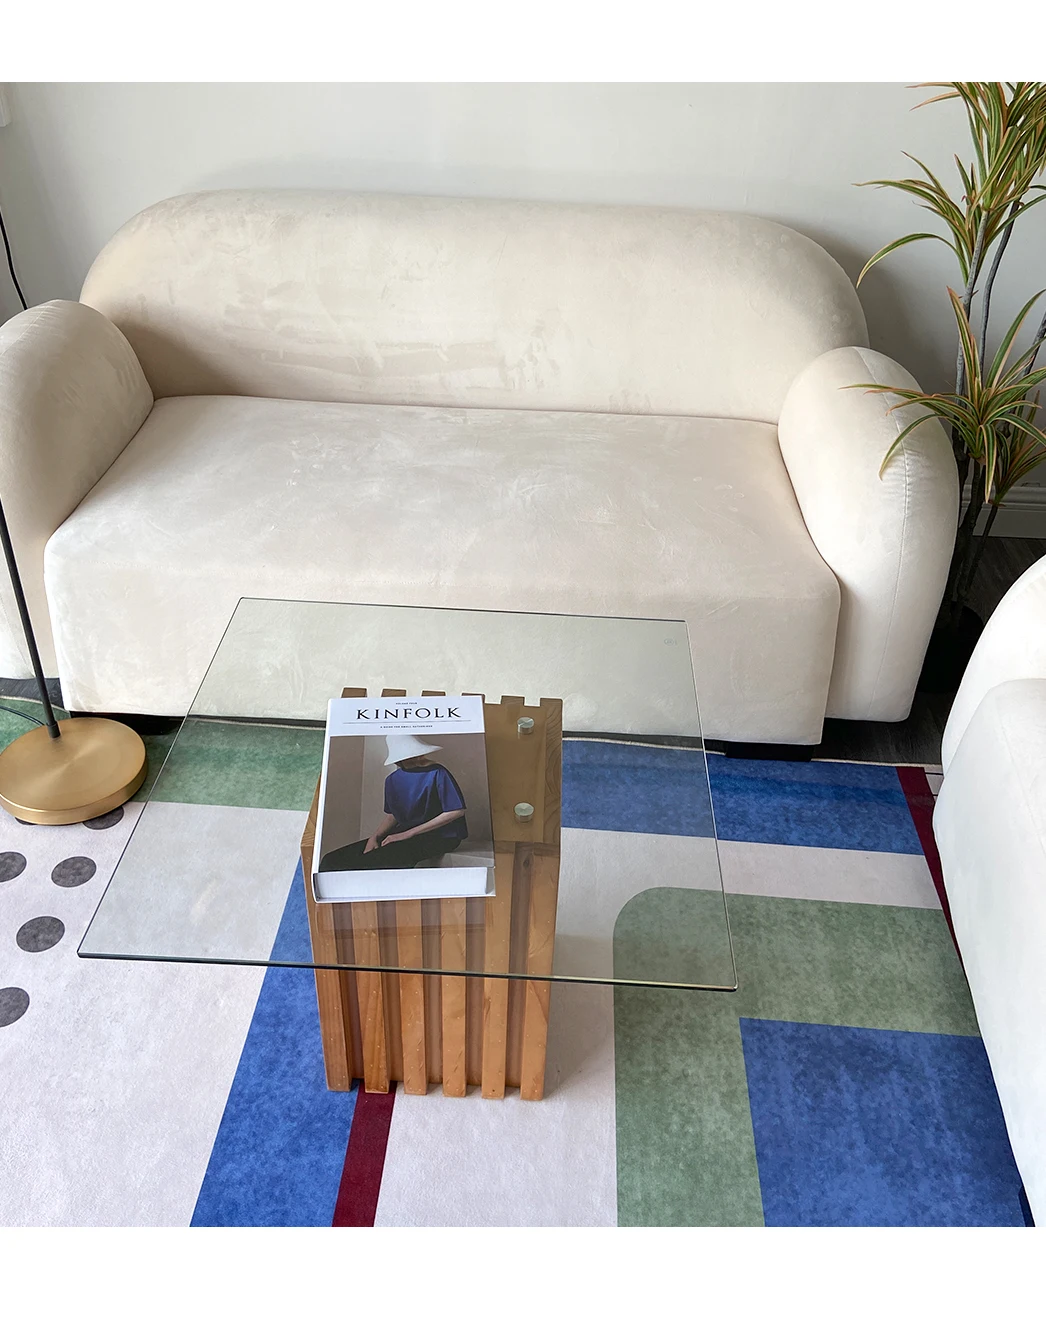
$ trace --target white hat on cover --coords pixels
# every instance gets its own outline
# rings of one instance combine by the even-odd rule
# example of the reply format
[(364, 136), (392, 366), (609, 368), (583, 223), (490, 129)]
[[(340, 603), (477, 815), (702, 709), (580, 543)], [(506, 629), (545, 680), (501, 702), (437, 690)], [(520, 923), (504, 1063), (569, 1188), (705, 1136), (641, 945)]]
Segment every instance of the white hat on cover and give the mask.
[(441, 747), (424, 743), (415, 736), (407, 734), (400, 735), (394, 734), (386, 737), (386, 743), (388, 754), (385, 766), (392, 766), (406, 759), (417, 757), (438, 751)]

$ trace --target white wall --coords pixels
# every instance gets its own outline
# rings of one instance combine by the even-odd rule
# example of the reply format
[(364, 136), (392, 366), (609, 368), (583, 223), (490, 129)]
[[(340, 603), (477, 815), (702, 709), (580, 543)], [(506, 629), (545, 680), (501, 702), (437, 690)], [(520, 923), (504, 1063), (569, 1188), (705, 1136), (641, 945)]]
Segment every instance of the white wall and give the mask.
[[(183, 191), (226, 186), (327, 186), (391, 191), (661, 204), (746, 211), (786, 222), (826, 246), (853, 278), (873, 250), (897, 235), (922, 228), (927, 215), (897, 191), (854, 188), (855, 181), (906, 174), (905, 149), (946, 175), (953, 152), (967, 153), (965, 118), (955, 102), (911, 111), (926, 93), (895, 84), (105, 84), (9, 84), (12, 124), (0, 131), (0, 195), (25, 293), (31, 304), (56, 296), (75, 297), (92, 258), (122, 222), (149, 203)], [(944, 285), (959, 285), (954, 260), (944, 246), (925, 241), (886, 261), (861, 287), (873, 345), (905, 363), (927, 388), (948, 388), (955, 342)], [(1010, 251), (996, 290), (995, 309), (1005, 319), (1046, 279), (1046, 207), (1030, 214)], [(0, 315), (18, 308), (4, 276), (0, 274)]]

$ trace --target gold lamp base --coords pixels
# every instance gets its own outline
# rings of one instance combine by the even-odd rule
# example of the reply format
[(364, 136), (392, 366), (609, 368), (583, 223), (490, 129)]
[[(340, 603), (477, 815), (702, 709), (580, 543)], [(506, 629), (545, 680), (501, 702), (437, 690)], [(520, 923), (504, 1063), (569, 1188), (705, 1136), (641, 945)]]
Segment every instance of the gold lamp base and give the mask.
[(140, 788), (147, 771), (146, 749), (138, 733), (121, 723), (102, 717), (77, 717), (59, 721), (60, 738), (52, 739), (45, 726), (37, 727), (14, 740), (0, 755), (0, 805), (19, 820), (38, 825), (62, 825), (76, 823), (105, 814), (127, 801)]

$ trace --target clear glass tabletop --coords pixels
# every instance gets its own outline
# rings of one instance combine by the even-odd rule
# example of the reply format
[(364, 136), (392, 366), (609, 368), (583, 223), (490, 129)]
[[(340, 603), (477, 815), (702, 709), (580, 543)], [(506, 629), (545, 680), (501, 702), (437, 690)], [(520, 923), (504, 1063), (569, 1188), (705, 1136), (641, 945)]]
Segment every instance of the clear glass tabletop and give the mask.
[[(84, 957), (526, 978), (722, 990), (736, 989), (736, 975), (686, 623), (679, 621), (250, 599), (239, 601), (182, 726), (128, 812), (137, 822), (78, 951)], [(483, 695), (487, 702), (562, 700), (562, 794), (558, 892), (552, 961), (536, 968), (524, 934), (493, 950), (485, 931), (486, 898), (463, 899), (464, 947), (451, 958), (440, 948), (441, 902), (425, 902), (416, 914), (417, 948), (405, 944), (396, 903), (380, 903), (370, 951), (351, 944), (353, 905), (316, 908), (300, 860), (300, 844), (319, 779), (327, 702), (347, 689)]]

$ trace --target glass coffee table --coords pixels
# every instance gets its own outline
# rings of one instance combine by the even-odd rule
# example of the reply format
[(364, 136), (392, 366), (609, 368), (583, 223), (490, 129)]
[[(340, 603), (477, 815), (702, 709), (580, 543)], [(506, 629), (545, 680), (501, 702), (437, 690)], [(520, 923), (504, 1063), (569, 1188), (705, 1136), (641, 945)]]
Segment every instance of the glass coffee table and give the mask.
[[(80, 957), (309, 968), (316, 974), (329, 1086), (348, 1087), (365, 1066), (368, 1088), (403, 1079), (409, 1091), (440, 1080), (448, 1090), (449, 1038), (464, 1047), (449, 1077), (455, 1095), (472, 1081), (489, 1090), (484, 1048), (491, 1012), (510, 1032), (507, 1068), (493, 1077), (520, 1086), (519, 1031), (547, 1016), (552, 981), (730, 991), (737, 982), (687, 630), (681, 621), (247, 599), (239, 601), (184, 722), (145, 791), (133, 832), (78, 950)], [(316, 904), (299, 860), (319, 774), (327, 701), (345, 691), (476, 694), (505, 710), (513, 737), (519, 715), (547, 718), (548, 789), (562, 778), (555, 796), (535, 786), (545, 811), (543, 829), (509, 831), (516, 860), (492, 899), (418, 904), (383, 903), (362, 915), (357, 904)], [(558, 885), (539, 889), (544, 855), (558, 864)], [(505, 915), (498, 943), (490, 915), (499, 896)]]

